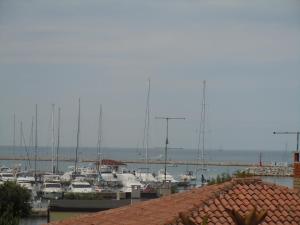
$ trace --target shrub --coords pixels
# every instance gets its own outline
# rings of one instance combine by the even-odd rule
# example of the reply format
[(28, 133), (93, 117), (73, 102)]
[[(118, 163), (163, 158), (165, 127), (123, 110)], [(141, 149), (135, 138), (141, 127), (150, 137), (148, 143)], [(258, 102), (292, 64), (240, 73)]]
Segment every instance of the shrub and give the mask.
[(18, 224), (18, 221), (20, 217), (25, 217), (29, 215), (31, 211), (31, 207), (29, 202), (31, 198), (31, 195), (29, 191), (25, 188), (18, 185), (14, 182), (5, 182), (4, 184), (0, 185), (0, 225), (11, 225)]

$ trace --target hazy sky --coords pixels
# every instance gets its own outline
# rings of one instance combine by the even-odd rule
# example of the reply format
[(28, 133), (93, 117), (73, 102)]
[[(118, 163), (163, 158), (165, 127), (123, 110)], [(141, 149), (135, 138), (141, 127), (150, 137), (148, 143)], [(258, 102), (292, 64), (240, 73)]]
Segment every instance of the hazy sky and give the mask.
[(8, 145), (12, 143), (13, 123), (13, 112), (17, 115), (17, 144), (19, 140), (19, 121), (23, 121), (27, 142), (30, 135), (31, 120), (34, 113), (34, 104), (38, 104), (39, 112), (38, 125), (39, 145), (49, 145), (51, 141), (51, 103), (62, 108), (62, 128), (61, 145), (74, 146), (76, 142), (76, 126), (78, 102), (80, 96), (82, 104), (81, 131), (80, 140), (82, 146), (96, 146), (99, 104), (103, 104), (103, 137), (105, 146), (126, 147), (141, 146), (146, 101), (147, 77), (151, 77), (151, 147), (162, 146), (165, 130), (165, 121), (155, 120), (154, 116), (186, 116), (186, 121), (171, 121), (170, 126), (170, 145), (174, 147), (192, 148), (196, 146), (201, 107), (202, 89), (202, 81), (207, 79), (207, 147), (229, 149), (283, 149), (287, 142), (290, 150), (294, 149), (296, 142), (296, 136), (272, 136), (273, 130), (293, 131), (300, 130), (300, 3), (296, 0), (239, 1), (163, 0), (94, 0), (30, 0), (26, 1), (8, 0), (0, 0), (0, 145)]

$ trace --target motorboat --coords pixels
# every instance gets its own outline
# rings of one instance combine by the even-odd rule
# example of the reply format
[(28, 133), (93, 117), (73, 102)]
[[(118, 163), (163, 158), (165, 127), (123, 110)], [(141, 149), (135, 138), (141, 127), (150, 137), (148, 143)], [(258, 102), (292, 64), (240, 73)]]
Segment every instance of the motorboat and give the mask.
[(61, 182), (60, 175), (52, 174), (45, 174), (47, 175), (43, 175), (42, 180), (44, 183), (57, 183)]
[(143, 184), (139, 181), (135, 175), (125, 168), (122, 168), (118, 174), (117, 172), (117, 179), (121, 182), (123, 187), (121, 189), (122, 191), (127, 192), (131, 192), (132, 190), (132, 186), (140, 186), (141, 190), (142, 189), (144, 188), (144, 184)]
[(3, 182), (8, 181), (16, 181), (16, 177), (14, 176), (12, 172), (1, 172), (0, 175), (0, 180), (5, 181)]
[(24, 183), (28, 182), (29, 183), (33, 183), (35, 182), (35, 178), (34, 177), (30, 172), (26, 171), (23, 171), (16, 174), (17, 179), (17, 183)]
[(178, 186), (179, 185), (184, 186), (188, 186), (191, 182), (195, 182), (196, 181), (196, 177), (193, 175), (193, 171), (188, 171), (184, 174), (180, 175), (179, 180)]
[(0, 167), (0, 173), (7, 172), (12, 173), (13, 171), (14, 170), (8, 167), (3, 165), (3, 166)]
[(164, 170), (159, 170), (156, 178), (158, 182), (164, 182), (165, 180), (171, 182), (172, 186), (179, 184), (177, 183), (179, 182), (175, 179), (174, 178), (172, 175), (167, 172), (166, 171), (166, 175)]
[(92, 187), (88, 182), (82, 181), (73, 181), (70, 185), (68, 189), (68, 192), (75, 193), (90, 193), (94, 192), (93, 188)]
[(135, 172), (135, 175), (140, 182), (146, 184), (153, 184), (158, 182), (156, 178), (154, 177), (153, 173), (149, 172), (145, 171), (147, 172), (136, 171), (138, 172)]
[(61, 199), (63, 195), (63, 189), (60, 183), (52, 183), (44, 182), (41, 189), (42, 195), (42, 197), (48, 199)]
[(32, 182), (24, 180), (19, 179), (19, 181), (17, 178), (17, 184), (18, 184), (22, 187), (30, 191), (30, 192), (34, 192), (32, 191), (34, 190)]
[(122, 182), (120, 180), (119, 181), (116, 173), (110, 166), (106, 166), (104, 165), (100, 167), (100, 172), (99, 170), (101, 182), (105, 185), (103, 186), (114, 187), (120, 187), (122, 186)]

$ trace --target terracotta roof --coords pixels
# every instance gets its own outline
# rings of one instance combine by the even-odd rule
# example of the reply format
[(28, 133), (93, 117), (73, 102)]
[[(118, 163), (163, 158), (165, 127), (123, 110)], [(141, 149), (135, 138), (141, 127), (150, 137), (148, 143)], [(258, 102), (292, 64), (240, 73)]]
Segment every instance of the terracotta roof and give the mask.
[(184, 220), (189, 220), (190, 224), (201, 224), (203, 217), (208, 216), (208, 224), (225, 225), (234, 223), (224, 208), (235, 209), (242, 215), (249, 211), (256, 205), (258, 211), (265, 208), (267, 211), (267, 216), (261, 225), (272, 224), (285, 224), (300, 225), (300, 197), (299, 192), (289, 188), (272, 184), (262, 182), (257, 179), (237, 179), (218, 185), (213, 185), (194, 189), (190, 191), (176, 194), (158, 199), (133, 204), (133, 205), (105, 211), (93, 214), (84, 215), (59, 222), (54, 222), (50, 224), (57, 225), (131, 225), (140, 225), (144, 224), (151, 225), (174, 225), (179, 225), (184, 224)]

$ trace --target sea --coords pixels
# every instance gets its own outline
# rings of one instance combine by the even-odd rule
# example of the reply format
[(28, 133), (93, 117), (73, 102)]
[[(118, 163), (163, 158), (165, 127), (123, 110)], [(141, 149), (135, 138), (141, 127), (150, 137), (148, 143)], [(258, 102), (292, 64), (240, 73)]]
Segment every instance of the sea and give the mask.
[[(291, 164), (293, 159), (293, 153), (289, 151), (255, 150), (226, 150), (220, 149), (218, 150), (206, 150), (204, 155), (205, 161), (219, 162), (259, 163), (259, 159), (264, 164)], [(145, 158), (144, 150), (136, 148), (121, 148), (103, 147), (101, 150), (101, 159), (126, 160), (140, 160)], [(34, 158), (34, 149), (30, 147), (24, 148), (25, 147), (0, 146), (0, 158), (9, 157), (22, 157), (26, 158), (30, 157)], [(206, 170), (202, 172), (207, 179), (215, 178), (223, 173), (231, 175), (237, 171), (240, 170), (246, 169), (246, 167), (236, 166), (208, 166)], [(198, 155), (198, 151), (194, 149), (168, 149), (167, 156), (167, 160), (196, 160)], [(187, 171), (195, 171), (195, 166), (191, 165), (185, 165), (169, 164), (166, 170), (176, 178)], [(20, 164), (23, 169), (34, 169), (34, 162), (27, 160), (0, 160), (0, 166), (4, 166), (13, 167)], [(97, 159), (97, 148), (87, 147), (80, 147), (78, 150), (78, 160)], [(269, 182), (289, 187), (291, 188), (293, 184), (293, 181), (291, 177), (262, 177), (263, 180)], [(151, 159), (160, 160), (164, 161), (164, 148), (150, 148), (148, 151), (148, 158)], [(59, 158), (64, 158), (75, 159), (75, 147), (61, 147), (59, 150)], [(38, 157), (46, 157), (51, 158), (52, 154), (51, 147), (38, 147)], [(51, 161), (37, 161), (37, 169), (40, 171), (51, 171)], [(43, 219), (28, 219), (21, 221), (20, 225), (25, 225), (30, 224), (37, 225), (47, 222)], [(74, 166), (74, 162), (65, 162), (59, 162), (58, 167), (60, 171), (66, 171), (70, 166)], [(153, 164), (149, 166), (150, 171), (157, 174), (159, 170), (164, 168), (164, 164)], [(130, 164), (126, 166), (132, 171), (147, 167), (143, 164)], [(94, 166), (93, 163), (79, 163), (79, 166)]]

